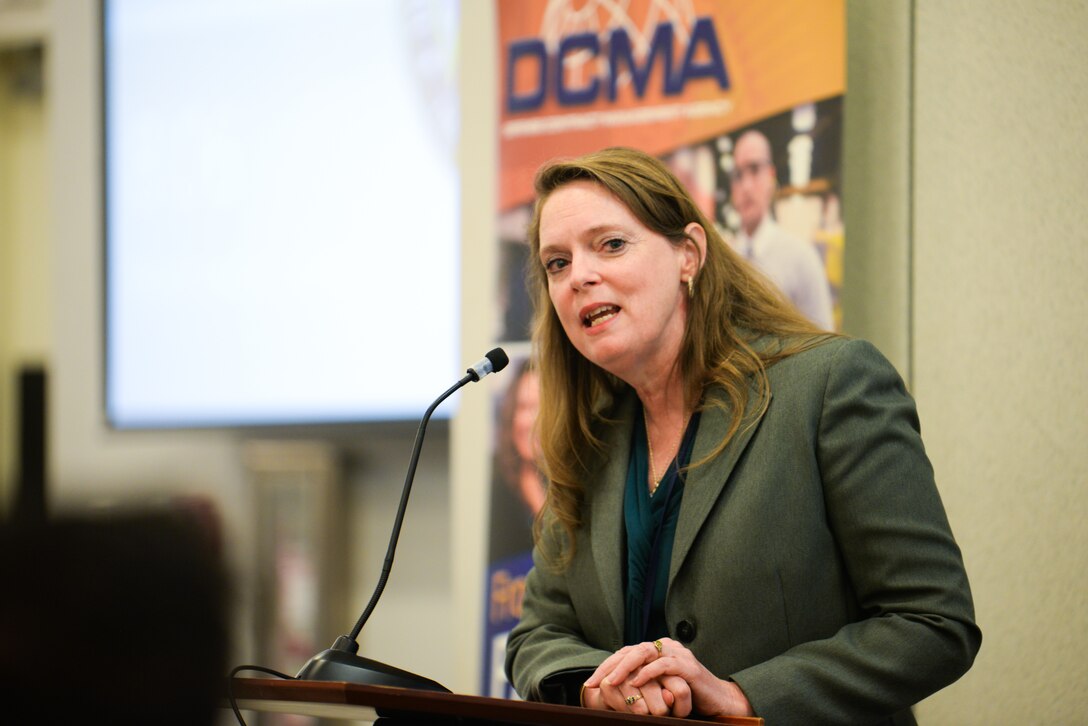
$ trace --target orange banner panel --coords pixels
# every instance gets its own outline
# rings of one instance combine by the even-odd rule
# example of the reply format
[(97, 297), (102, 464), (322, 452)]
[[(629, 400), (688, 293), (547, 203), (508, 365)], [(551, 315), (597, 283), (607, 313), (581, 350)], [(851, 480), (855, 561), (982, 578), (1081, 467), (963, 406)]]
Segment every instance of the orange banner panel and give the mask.
[(845, 29), (843, 0), (780, 0), (768, 4), (745, 0), (633, 0), (629, 3), (582, 0), (499, 0), (501, 209), (506, 210), (532, 199), (532, 177), (540, 163), (556, 156), (575, 155), (611, 145), (630, 145), (658, 155), (680, 146), (727, 132), (796, 105), (845, 93)]

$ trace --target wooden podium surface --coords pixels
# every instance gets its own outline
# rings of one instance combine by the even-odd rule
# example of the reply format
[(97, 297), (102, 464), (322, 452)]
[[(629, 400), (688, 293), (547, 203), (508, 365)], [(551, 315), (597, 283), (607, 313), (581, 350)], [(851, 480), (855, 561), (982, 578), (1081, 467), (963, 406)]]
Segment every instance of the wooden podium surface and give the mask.
[(763, 726), (762, 718), (725, 717), (712, 721), (658, 717), (592, 710), (575, 707), (482, 697), (336, 682), (239, 678), (234, 680), (233, 690), (239, 709), (375, 722), (379, 719), (386, 724), (456, 723), (465, 726), (488, 726), (499, 724), (553, 726), (600, 726), (623, 723), (651, 726), (682, 726), (686, 724), (729, 724), (733, 726)]

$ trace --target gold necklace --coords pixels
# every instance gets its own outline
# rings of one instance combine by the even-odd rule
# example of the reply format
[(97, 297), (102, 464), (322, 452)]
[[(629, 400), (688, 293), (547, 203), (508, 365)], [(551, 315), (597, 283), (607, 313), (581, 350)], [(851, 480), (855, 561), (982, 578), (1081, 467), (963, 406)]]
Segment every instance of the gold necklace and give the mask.
[(656, 472), (654, 461), (654, 457), (647, 415), (644, 407), (643, 411), (644, 415), (644, 425), (646, 430), (651, 479), (651, 486), (649, 496), (652, 498), (660, 485)]
[[(654, 456), (649, 428), (648, 419), (645, 408), (643, 408), (644, 422), (649, 458), (650, 473), (652, 481), (649, 496), (652, 498), (658, 489), (661, 483), (656, 474), (656, 468), (654, 462)], [(681, 429), (681, 440), (683, 437), (683, 432), (687, 424), (687, 417), (685, 416), (683, 425)]]

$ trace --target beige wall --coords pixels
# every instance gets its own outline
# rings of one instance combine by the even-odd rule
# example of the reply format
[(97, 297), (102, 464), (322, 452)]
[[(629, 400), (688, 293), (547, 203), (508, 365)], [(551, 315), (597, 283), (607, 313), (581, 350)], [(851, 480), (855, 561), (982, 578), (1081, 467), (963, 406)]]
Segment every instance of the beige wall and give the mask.
[[(919, 706), (922, 724), (1075, 723), (1088, 719), (1084, 682), (1088, 647), (1088, 526), (1088, 378), (1083, 371), (1088, 349), (1084, 281), (1088, 276), (1088, 221), (1081, 198), (1087, 190), (1086, 3), (995, 0), (890, 2), (848, 1), (849, 48), (845, 211), (848, 232), (846, 322), (849, 331), (875, 340), (911, 381), (943, 496), (970, 573), (985, 641), (975, 667), (964, 679)], [(55, 372), (51, 401), (54, 496), (67, 501), (196, 491), (214, 497), (223, 511), (244, 595), (254, 511), (240, 462), (240, 437), (218, 432), (119, 434), (103, 426), (100, 397), (100, 240), (96, 60), (94, 4), (75, 0), (44, 3), (49, 93), (42, 118), (14, 153), (44, 155), (39, 218), (49, 242), (31, 256), (49, 279), (18, 291), (8, 280), (15, 251), (0, 221), (4, 316), (0, 328), (0, 376), (9, 377), (12, 356), (26, 338), (9, 316), (19, 306), (51, 311), (37, 344)], [(478, 689), (488, 430), (486, 395), (465, 396), (448, 440), (431, 432), (394, 578), (362, 641), (364, 654), (424, 673), (462, 692)], [(492, 320), (495, 167), (494, 20), (490, 2), (466, 0), (464, 10), (463, 241), (464, 320)], [(351, 593), (345, 631), (373, 587), (390, 519), (412, 435), (384, 437), (360, 456), (349, 488)], [(473, 359), (492, 342), (490, 325), (464, 325), (464, 357)], [(425, 629), (405, 633), (404, 612)], [(239, 602), (242, 629), (253, 602)], [(4, 183), (0, 205), (12, 204), (10, 185)], [(0, 168), (12, 152), (0, 139)]]
[(974, 669), (956, 686), (928, 702), (920, 712), (932, 723), (1088, 723), (1088, 458), (1088, 214), (1084, 200), (1088, 182), (1088, 3), (1017, 0), (957, 2), (918, 0), (915, 29), (913, 273), (912, 307), (914, 385), (928, 446), (955, 531), (965, 555), (984, 641)]
[[(460, 158), (462, 175), (462, 244), (464, 259), (473, 263), (462, 265), (462, 321), (493, 321), (497, 281), (497, 234), (495, 228), (497, 149), (498, 88), (495, 20), (490, 3), (462, 1), (461, 60), (462, 121)], [(452, 430), (452, 561), (454, 589), (452, 593), (454, 629), (452, 644), (458, 666), (458, 680), (453, 689), (476, 693), (480, 690), (481, 649), (484, 621), (484, 600), (490, 473), (491, 403), (482, 395), (464, 396)], [(493, 346), (497, 328), (489, 324), (462, 324), (462, 348), (468, 358), (470, 351), (487, 351)]]
[(844, 260), (843, 323), (847, 332), (874, 342), (908, 379), (910, 374), (909, 337), (910, 301), (910, 179), (911, 9), (908, 3), (875, 3), (861, 0), (849, 3), (847, 17), (847, 93), (844, 114), (843, 174), (844, 184), (844, 221), (847, 237), (847, 248)]
[(47, 187), (46, 169), (45, 104), (43, 97), (27, 84), (41, 72), (40, 54), (29, 52), (25, 40), (9, 38), (6, 44), (0, 37), (0, 402), (4, 403), (0, 411), (0, 510), (9, 501), (14, 472), (16, 372), (22, 366), (43, 364), (51, 343), (51, 301), (48, 280), (51, 256), (47, 240), (45, 203)]

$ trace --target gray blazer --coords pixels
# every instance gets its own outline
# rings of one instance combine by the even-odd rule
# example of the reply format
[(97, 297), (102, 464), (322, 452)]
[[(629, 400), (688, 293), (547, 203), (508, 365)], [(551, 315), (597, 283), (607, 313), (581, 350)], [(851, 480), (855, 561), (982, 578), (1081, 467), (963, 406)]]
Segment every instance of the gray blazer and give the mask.
[[(869, 343), (837, 338), (769, 368), (771, 398), (767, 410), (715, 459), (689, 472), (676, 531), (665, 610), (670, 636), (686, 645), (712, 673), (735, 680), (767, 724), (832, 724), (913, 723), (908, 707), (959, 678), (970, 667), (981, 641), (961, 555), (951, 533), (920, 436), (915, 406), (895, 368)], [(559, 573), (542, 564), (540, 550), (534, 551), (535, 566), (527, 578), (522, 619), (509, 636), (506, 670), (519, 694), (530, 699), (547, 698), (546, 682), (578, 669), (592, 669), (622, 645), (624, 536), (622, 504), (635, 402), (632, 394), (616, 400), (610, 417), (620, 422), (606, 432), (606, 449), (586, 487), (584, 524), (577, 533), (576, 554), (569, 568)], [(728, 421), (721, 409), (707, 407), (702, 416), (691, 461), (698, 462), (723, 438)]]

